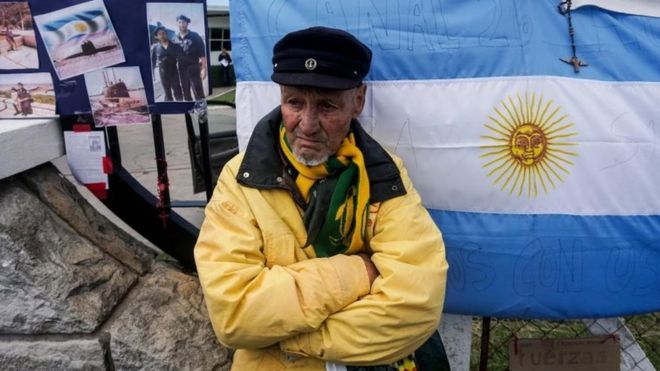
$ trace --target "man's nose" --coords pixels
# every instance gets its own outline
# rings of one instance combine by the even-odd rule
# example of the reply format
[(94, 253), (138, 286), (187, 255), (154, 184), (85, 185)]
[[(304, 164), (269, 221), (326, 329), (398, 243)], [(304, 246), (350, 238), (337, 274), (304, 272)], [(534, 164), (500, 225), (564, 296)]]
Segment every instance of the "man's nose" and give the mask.
[(307, 106), (301, 113), (301, 120), (299, 125), (302, 131), (306, 135), (313, 135), (318, 131), (320, 127), (318, 113), (316, 109), (312, 107)]

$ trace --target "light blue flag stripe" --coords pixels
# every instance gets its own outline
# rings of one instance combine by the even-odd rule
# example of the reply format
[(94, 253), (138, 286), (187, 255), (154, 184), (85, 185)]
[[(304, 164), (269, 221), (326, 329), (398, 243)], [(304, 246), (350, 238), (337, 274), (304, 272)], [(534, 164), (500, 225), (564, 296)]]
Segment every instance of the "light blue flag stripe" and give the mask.
[(583, 216), (561, 215), (516, 215), (455, 212), (431, 209), (430, 213), (438, 225), (442, 226), (450, 267), (445, 308), (446, 312), (512, 317), (578, 318), (587, 316), (600, 317), (616, 316), (623, 312), (634, 313), (660, 309), (660, 234), (660, 216)]
[(374, 62), (367, 80), (415, 80), (509, 76), (550, 75), (610, 81), (660, 81), (660, 22), (658, 18), (622, 14), (591, 7), (580, 8), (573, 12), (578, 57), (590, 64), (576, 74), (570, 65), (562, 62), (558, 58), (570, 59), (572, 54), (566, 18), (557, 11), (557, 0), (519, 1), (486, 1), (470, 0), (433, 2), (420, 0), (356, 1), (297, 1), (286, 3), (282, 1), (236, 1), (232, 5), (231, 27), (238, 81), (270, 81), (272, 48), (279, 38), (290, 31), (315, 25), (326, 25), (344, 29), (356, 35), (374, 51)]
[(44, 25), (44, 29), (48, 31), (57, 31), (63, 26), (71, 22), (76, 21), (83, 20), (81, 21), (89, 22), (96, 17), (104, 15), (103, 10), (92, 10), (73, 15), (67, 17)]

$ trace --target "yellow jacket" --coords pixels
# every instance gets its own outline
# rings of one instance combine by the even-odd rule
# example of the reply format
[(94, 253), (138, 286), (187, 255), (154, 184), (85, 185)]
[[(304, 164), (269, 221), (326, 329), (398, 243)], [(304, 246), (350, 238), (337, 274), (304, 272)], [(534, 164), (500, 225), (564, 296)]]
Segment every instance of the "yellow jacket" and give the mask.
[[(367, 224), (367, 247), (380, 274), (371, 287), (363, 261), (359, 256), (338, 255), (327, 258), (316, 258), (312, 247), (302, 248), (307, 238), (301, 210), (285, 187), (268, 189), (242, 185), (236, 182), (254, 176), (240, 167), (245, 154), (241, 153), (225, 165), (209, 205), (194, 252), (198, 272), (213, 327), (220, 341), (227, 346), (236, 349), (232, 370), (325, 370), (325, 361), (356, 365), (388, 364), (409, 355), (423, 343), (438, 326), (444, 300), (447, 266), (443, 244), (439, 231), (423, 206), (400, 160), (394, 157), (394, 162), (400, 170), (400, 180), (406, 191), (403, 195), (371, 204)], [(280, 176), (277, 183), (287, 183)]]

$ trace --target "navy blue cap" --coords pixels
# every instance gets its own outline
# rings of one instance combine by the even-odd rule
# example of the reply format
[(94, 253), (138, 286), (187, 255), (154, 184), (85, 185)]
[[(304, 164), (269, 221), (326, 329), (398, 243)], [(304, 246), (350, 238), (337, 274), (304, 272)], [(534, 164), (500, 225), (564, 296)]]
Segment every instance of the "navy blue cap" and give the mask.
[(176, 18), (177, 21), (182, 20), (188, 23), (192, 22), (191, 21), (191, 19), (186, 16), (182, 14), (180, 16), (179, 14)]
[(371, 50), (351, 34), (342, 30), (324, 27), (313, 27), (289, 33), (276, 43), (273, 49), (273, 72), (270, 78), (275, 82), (282, 85), (315, 87), (328, 89), (343, 90), (349, 89), (359, 86), (369, 70), (372, 56)]
[(154, 36), (157, 36), (158, 32), (162, 30), (163, 32), (164, 30), (167, 34), (167, 32), (166, 28), (163, 26), (157, 26), (154, 31)]

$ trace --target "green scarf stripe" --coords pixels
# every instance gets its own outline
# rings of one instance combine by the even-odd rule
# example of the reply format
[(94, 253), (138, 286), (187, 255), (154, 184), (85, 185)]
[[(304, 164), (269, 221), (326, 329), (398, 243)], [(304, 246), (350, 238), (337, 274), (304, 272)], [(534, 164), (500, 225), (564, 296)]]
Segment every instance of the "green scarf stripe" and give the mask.
[(336, 157), (332, 156), (333, 157), (329, 157), (327, 161), (324, 165), (328, 173), (332, 174), (338, 170), (342, 170), (348, 166), (344, 164), (339, 160)]
[[(355, 178), (357, 178), (357, 166), (352, 163), (338, 176), (337, 181), (334, 186), (334, 190), (330, 199), (324, 224), (313, 242), (314, 249), (319, 257), (326, 257), (335, 255), (346, 251), (350, 246), (351, 239), (355, 226), (355, 219), (354, 215), (348, 215), (348, 212), (355, 213), (357, 197), (357, 192), (353, 191), (352, 197), (349, 191), (354, 185)], [(351, 224), (344, 234), (346, 219), (351, 219)], [(337, 212), (343, 204), (344, 210), (338, 218)], [(317, 192), (322, 188), (324, 183), (318, 183)], [(353, 205), (352, 210), (348, 209), (349, 205)], [(329, 190), (322, 190), (325, 192), (331, 191)], [(351, 200), (347, 200), (350, 196)]]

